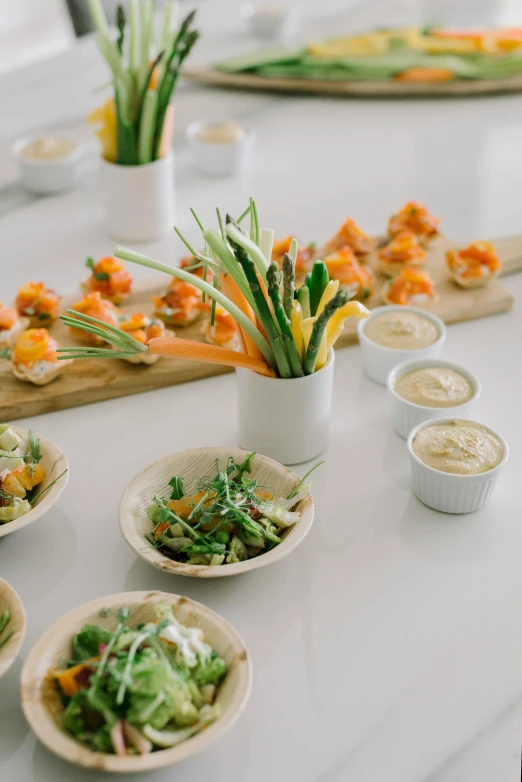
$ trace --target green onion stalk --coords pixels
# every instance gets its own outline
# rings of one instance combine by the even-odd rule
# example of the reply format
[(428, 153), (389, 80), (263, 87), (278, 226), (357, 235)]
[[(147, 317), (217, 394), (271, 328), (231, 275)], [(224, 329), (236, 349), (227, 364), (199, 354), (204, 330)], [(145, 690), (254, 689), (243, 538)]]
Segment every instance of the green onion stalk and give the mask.
[[(128, 21), (123, 6), (119, 5), (116, 14), (117, 38), (113, 40), (101, 0), (87, 0), (97, 35), (97, 44), (111, 71), (116, 114), (116, 163), (122, 165), (138, 165), (152, 162), (160, 157), (168, 112), (182, 67), (199, 37), (199, 32), (193, 28), (195, 10), (188, 14), (177, 30), (172, 28), (177, 4), (172, 0), (165, 5), (161, 32), (156, 46), (154, 38), (154, 0), (129, 0)], [(157, 76), (153, 85), (152, 77), (155, 71)]]

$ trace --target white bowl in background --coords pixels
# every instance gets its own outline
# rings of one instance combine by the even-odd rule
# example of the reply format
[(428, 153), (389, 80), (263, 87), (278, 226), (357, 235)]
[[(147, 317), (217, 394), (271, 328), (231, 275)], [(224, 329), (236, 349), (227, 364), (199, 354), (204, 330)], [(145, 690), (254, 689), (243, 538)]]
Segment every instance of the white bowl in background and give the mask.
[(413, 451), (413, 441), (420, 431), (430, 426), (445, 424), (450, 424), (455, 421), (455, 417), (429, 419), (413, 429), (408, 436), (407, 443), (412, 471), (412, 489), (417, 498), (425, 505), (435, 510), (450, 514), (463, 514), (480, 510), (488, 500), (497, 482), (500, 473), (508, 459), (509, 451), (506, 441), (493, 429), (477, 422), (465, 419), (457, 419), (463, 423), (482, 426), (501, 441), (505, 452), (500, 463), (491, 470), (473, 475), (462, 475), (444, 472), (433, 468), (424, 463)]
[(190, 146), (193, 152), (197, 169), (203, 173), (218, 176), (231, 176), (240, 172), (245, 166), (252, 152), (255, 138), (254, 133), (247, 127), (242, 125), (245, 133), (242, 138), (228, 143), (205, 141), (198, 138), (198, 133), (204, 128), (222, 123), (218, 122), (208, 122), (198, 121), (190, 124), (186, 131)]
[[(475, 402), (481, 392), (481, 386), (476, 376), (464, 367), (460, 365), (440, 359), (427, 358), (418, 360), (407, 361), (394, 368), (388, 376), (387, 386), (392, 405), (392, 416), (394, 429), (402, 438), (406, 439), (413, 428), (428, 420), (438, 418), (469, 418)], [(459, 405), (442, 407), (434, 407), (419, 405), (403, 398), (395, 390), (395, 385), (399, 379), (410, 373), (420, 369), (429, 369), (432, 368), (447, 368), (465, 377), (473, 389), (473, 396), (467, 401)]]
[(279, 5), (276, 0), (269, 1), (265, 2), (247, 2), (243, 3), (241, 10), (242, 15), (250, 25), (252, 33), (257, 37), (268, 38), (286, 37), (295, 33), (300, 20), (300, 14), (297, 8), (290, 8)]
[[(439, 354), (447, 336), (447, 329), (442, 320), (430, 312), (420, 308), (406, 307), (399, 305), (387, 305), (373, 309), (369, 317), (358, 322), (358, 334), (364, 370), (368, 377), (378, 383), (386, 385), (389, 373), (398, 365), (412, 359), (436, 358)], [(413, 349), (400, 349), (385, 347), (375, 342), (366, 336), (365, 330), (367, 326), (375, 317), (384, 313), (390, 313), (395, 311), (414, 313), (429, 320), (435, 324), (439, 332), (439, 337), (437, 341), (427, 346)]]
[(26, 146), (41, 137), (24, 137), (15, 142), (12, 151), (17, 163), (22, 185), (28, 190), (37, 194), (53, 194), (71, 189), (77, 182), (79, 175), (79, 166), (84, 150), (82, 145), (69, 139), (63, 139), (74, 143), (74, 148), (70, 153), (63, 156), (49, 159), (26, 157), (20, 153)]

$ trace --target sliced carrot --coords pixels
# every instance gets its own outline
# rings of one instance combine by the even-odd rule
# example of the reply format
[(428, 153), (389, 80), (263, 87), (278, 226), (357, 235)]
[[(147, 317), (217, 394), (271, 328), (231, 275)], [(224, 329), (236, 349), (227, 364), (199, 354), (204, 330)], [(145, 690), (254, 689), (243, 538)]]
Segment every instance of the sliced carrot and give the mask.
[[(232, 279), (229, 275), (225, 276), (220, 274), (220, 286), (228, 299), (232, 300), (230, 285), (230, 280)], [(243, 328), (237, 323), (237, 330), (240, 342), (241, 350), (243, 353), (248, 354), (246, 345), (245, 334)]]
[(406, 70), (396, 76), (395, 79), (399, 81), (416, 83), (417, 82), (443, 82), (453, 80), (455, 75), (450, 69), (442, 68), (414, 67)]
[(191, 360), (246, 368), (269, 377), (276, 377), (275, 372), (264, 362), (239, 352), (191, 340), (170, 337), (159, 337), (150, 340), (149, 345), (150, 353), (176, 357)]
[[(243, 313), (250, 319), (254, 326), (256, 324), (256, 320), (252, 309), (245, 297), (242, 293), (234, 279), (228, 274), (227, 277), (223, 278), (226, 288), (228, 296), (233, 303), (240, 308)], [(256, 344), (247, 332), (240, 328), (240, 338), (242, 334), (244, 345), (244, 351), (250, 356), (259, 360), (264, 360), (261, 352)]]
[(84, 663), (81, 663), (63, 671), (55, 673), (55, 677), (57, 680), (64, 695), (71, 697), (77, 692), (87, 688), (89, 675), (93, 670), (92, 663), (99, 660), (99, 657), (94, 657)]
[(159, 524), (156, 528), (154, 532), (154, 536), (155, 540), (157, 540), (160, 534), (166, 530), (170, 526), (170, 522), (164, 522)]

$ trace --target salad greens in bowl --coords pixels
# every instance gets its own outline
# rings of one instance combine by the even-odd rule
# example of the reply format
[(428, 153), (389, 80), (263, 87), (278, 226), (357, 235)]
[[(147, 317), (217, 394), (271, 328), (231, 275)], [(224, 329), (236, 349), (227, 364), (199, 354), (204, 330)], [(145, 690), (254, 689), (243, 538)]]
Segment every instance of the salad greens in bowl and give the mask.
[(184, 597), (160, 592), (134, 592), (98, 599), (79, 608), (59, 620), (40, 639), (27, 658), (21, 677), (22, 704), (26, 718), (38, 737), (51, 751), (76, 764), (108, 771), (129, 772), (156, 768), (174, 763), (197, 752), (227, 730), (242, 712), (249, 695), (251, 683), (251, 668), (245, 645), (226, 621), (209, 609)]
[(237, 449), (215, 448), (199, 448), (171, 455), (151, 465), (136, 476), (126, 489), (120, 502), (119, 515), (122, 534), (139, 556), (163, 571), (198, 577), (217, 577), (239, 574), (275, 562), (288, 554), (304, 539), (313, 521), (313, 503), (307, 478), (309, 473), (301, 480), (292, 470), (266, 457)]

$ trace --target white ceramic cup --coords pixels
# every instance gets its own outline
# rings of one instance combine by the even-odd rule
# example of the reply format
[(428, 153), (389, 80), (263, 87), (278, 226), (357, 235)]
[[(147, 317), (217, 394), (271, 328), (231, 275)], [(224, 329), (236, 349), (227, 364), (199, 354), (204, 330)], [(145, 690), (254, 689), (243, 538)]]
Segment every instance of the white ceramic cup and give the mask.
[(241, 139), (228, 143), (215, 143), (198, 139), (198, 133), (202, 128), (216, 123), (193, 122), (188, 127), (186, 132), (189, 143), (193, 153), (196, 167), (201, 173), (217, 176), (231, 176), (239, 173), (245, 166), (252, 152), (255, 138), (253, 132), (248, 128), (244, 126), (245, 134)]
[(291, 379), (269, 378), (242, 368), (236, 369), (238, 393), (238, 440), (241, 448), (261, 454), (287, 465), (297, 464), (317, 457), (326, 447), (328, 442), (334, 369), (334, 351), (332, 350), (324, 367), (311, 375)]
[(20, 153), (25, 146), (36, 139), (28, 137), (18, 140), (14, 145), (12, 151), (17, 163), (22, 185), (28, 190), (39, 195), (59, 193), (71, 189), (76, 183), (80, 174), (80, 163), (83, 156), (83, 146), (75, 142), (73, 151), (62, 157), (45, 159), (39, 158), (26, 157)]
[[(385, 385), (392, 369), (399, 364), (409, 360), (426, 358), (438, 356), (447, 335), (447, 328), (441, 319), (424, 309), (397, 305), (387, 305), (373, 309), (369, 317), (358, 321), (358, 334), (362, 357), (364, 371), (375, 382)], [(408, 350), (391, 348), (380, 345), (367, 337), (365, 331), (368, 324), (380, 314), (394, 312), (394, 311), (414, 313), (427, 319), (435, 324), (439, 332), (439, 339), (434, 343), (422, 348)]]
[[(438, 418), (469, 418), (475, 402), (481, 393), (481, 387), (477, 377), (464, 367), (454, 363), (439, 359), (423, 359), (404, 362), (393, 369), (389, 375), (387, 383), (388, 394), (391, 399), (393, 424), (395, 430), (402, 438), (406, 439), (413, 428), (428, 420)], [(408, 374), (418, 369), (443, 368), (449, 369), (465, 377), (473, 389), (473, 396), (465, 403), (449, 407), (430, 407), (417, 404), (403, 398), (395, 392), (395, 385), (399, 379)]]
[(108, 234), (113, 238), (138, 242), (159, 239), (172, 231), (175, 223), (174, 156), (172, 150), (164, 157), (147, 164), (132, 166), (114, 164), (102, 159), (100, 181), (104, 224)]
[[(461, 475), (443, 472), (430, 467), (420, 460), (413, 450), (413, 442), (417, 434), (422, 430), (432, 425), (451, 424), (456, 420), (453, 416), (449, 418), (436, 418), (424, 422), (412, 430), (407, 441), (412, 473), (412, 489), (417, 498), (424, 504), (433, 509), (442, 512), (452, 514), (463, 514), (480, 510), (488, 500), (494, 488), (500, 473), (508, 459), (509, 453), (508, 445), (498, 432), (488, 427), (484, 427), (501, 441), (504, 449), (503, 459), (496, 467), (489, 471), (473, 475)], [(477, 423), (464, 419), (463, 423)]]

